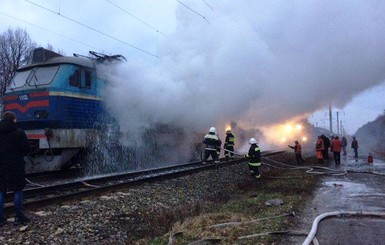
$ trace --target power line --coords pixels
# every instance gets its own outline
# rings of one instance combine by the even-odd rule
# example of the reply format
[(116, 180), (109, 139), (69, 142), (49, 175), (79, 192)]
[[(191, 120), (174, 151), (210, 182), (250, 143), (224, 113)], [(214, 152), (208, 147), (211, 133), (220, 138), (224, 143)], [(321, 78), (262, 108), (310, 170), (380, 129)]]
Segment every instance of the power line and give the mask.
[(204, 0), (201, 0), (210, 8), (213, 12), (213, 8)]
[(185, 7), (191, 11), (195, 13), (200, 16), (210, 24), (210, 22), (206, 19), (207, 18), (196, 11), (192, 9), (180, 1), (178, 0), (176, 1), (178, 2)]
[(116, 4), (112, 2), (109, 0), (104, 0), (107, 2), (121, 10), (129, 15), (140, 22), (152, 29), (161, 34), (165, 36), (165, 37), (169, 37), (166, 34), (160, 31), (154, 27), (148, 24), (142, 20), (130, 13)]
[(60, 13), (57, 13), (45, 7), (30, 1), (28, 0), (24, 0), (34, 5), (52, 13), (55, 14), (59, 15), (59, 16), (68, 20), (82, 26), (94, 31), (105, 36), (122, 43), (124, 44), (140, 51), (147, 54), (158, 58), (158, 56), (151, 53), (147, 51), (135, 46), (117, 38), (98, 30), (94, 28), (84, 24), (76, 20), (69, 17), (65, 16)]
[(6, 14), (2, 12), (0, 12), (0, 14), (5, 16), (27, 24), (35, 27), (46, 31), (62, 37), (67, 39), (78, 43), (88, 47), (94, 49), (101, 51), (101, 49), (97, 48), (85, 43), (68, 37), (61, 34), (45, 28), (31, 23), (13, 16)]

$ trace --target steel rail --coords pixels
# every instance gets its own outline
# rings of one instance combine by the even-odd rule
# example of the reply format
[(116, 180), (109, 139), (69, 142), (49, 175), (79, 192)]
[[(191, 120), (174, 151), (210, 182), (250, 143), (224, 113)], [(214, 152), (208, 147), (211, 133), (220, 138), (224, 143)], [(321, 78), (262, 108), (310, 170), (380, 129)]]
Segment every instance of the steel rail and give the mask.
[[(127, 187), (146, 182), (151, 182), (167, 178), (168, 179), (190, 174), (201, 171), (214, 168), (219, 168), (236, 164), (247, 162), (247, 158), (240, 158), (226, 161), (223, 157), (220, 162), (215, 164), (213, 161), (208, 161), (208, 164), (202, 164), (202, 162), (194, 162), (158, 168), (148, 169), (140, 171), (129, 172), (95, 177), (81, 178), (76, 179), (71, 182), (52, 185), (24, 190), (25, 201), (24, 202), (24, 208), (29, 209), (40, 208), (44, 206), (61, 203), (65, 201), (77, 199), (106, 192), (123, 186)], [(12, 201), (13, 193), (9, 192), (6, 197), (6, 202), (4, 206), (5, 212), (11, 212), (13, 209), (13, 205)], [(280, 154), (286, 151), (270, 151), (268, 152), (261, 152), (263, 157)]]

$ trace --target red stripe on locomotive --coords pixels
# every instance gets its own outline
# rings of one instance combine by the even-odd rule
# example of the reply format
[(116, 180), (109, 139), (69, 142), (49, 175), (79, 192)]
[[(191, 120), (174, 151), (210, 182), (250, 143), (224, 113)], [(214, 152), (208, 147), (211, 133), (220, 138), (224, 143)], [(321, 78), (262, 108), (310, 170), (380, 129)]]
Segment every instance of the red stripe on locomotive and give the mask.
[(28, 102), (25, 106), (21, 106), (20, 104), (14, 103), (5, 105), (5, 109), (8, 110), (18, 110), (24, 113), (25, 112), (31, 108), (38, 107), (48, 107), (49, 105), (49, 100), (44, 100), (40, 101), (32, 101)]
[(27, 134), (27, 138), (30, 139), (40, 139), (45, 138), (47, 137), (43, 134)]

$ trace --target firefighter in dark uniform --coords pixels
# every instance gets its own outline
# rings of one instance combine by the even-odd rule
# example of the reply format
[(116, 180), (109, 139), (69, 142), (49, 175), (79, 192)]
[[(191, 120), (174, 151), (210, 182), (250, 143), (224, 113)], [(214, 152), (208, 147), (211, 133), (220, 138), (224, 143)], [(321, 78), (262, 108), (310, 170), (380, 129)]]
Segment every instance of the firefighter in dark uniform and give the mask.
[(226, 160), (227, 160), (231, 157), (233, 160), (234, 156), (234, 150), (235, 138), (233, 134), (232, 135), (231, 130), (227, 130), (226, 133), (226, 137), (224, 145), (225, 150), (224, 153)]
[(220, 149), (222, 143), (216, 133), (216, 129), (213, 127), (212, 126), (209, 130), (209, 133), (204, 136), (204, 140), (203, 142), (205, 145), (204, 158), (202, 163), (205, 164), (206, 164), (209, 157), (211, 156), (215, 163), (219, 163), (219, 159)]
[(249, 151), (247, 155), (248, 159), (249, 157), (249, 161), (248, 165), (250, 170), (251, 175), (257, 179), (260, 179), (261, 175), (259, 171), (259, 167), (261, 166), (261, 156), (260, 149), (255, 138), (251, 138), (249, 141), (250, 145)]

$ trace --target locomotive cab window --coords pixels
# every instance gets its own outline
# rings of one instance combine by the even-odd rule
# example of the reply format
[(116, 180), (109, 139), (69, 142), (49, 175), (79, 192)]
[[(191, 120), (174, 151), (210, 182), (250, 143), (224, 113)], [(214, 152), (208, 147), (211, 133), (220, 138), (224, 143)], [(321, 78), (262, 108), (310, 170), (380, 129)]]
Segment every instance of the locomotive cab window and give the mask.
[(35, 72), (29, 81), (29, 85), (32, 86), (46, 85), (51, 83), (55, 77), (58, 71), (59, 67), (60, 66), (52, 66), (50, 67), (40, 67), (35, 70)]
[(83, 89), (90, 89), (91, 87), (91, 72), (87, 70), (81, 69), (76, 69), (69, 79), (69, 84), (72, 86), (77, 87)]
[(81, 77), (80, 70), (78, 69), (76, 69), (73, 74), (69, 77), (69, 83), (71, 86), (80, 87), (81, 85)]
[(84, 70), (85, 78), (85, 88), (89, 88), (87, 89), (91, 88), (91, 72), (86, 70)]
[(26, 82), (32, 73), (32, 70), (24, 70), (26, 71), (17, 72), (12, 81), (10, 85), (11, 90), (12, 89), (21, 87), (25, 85), (26, 83)]

